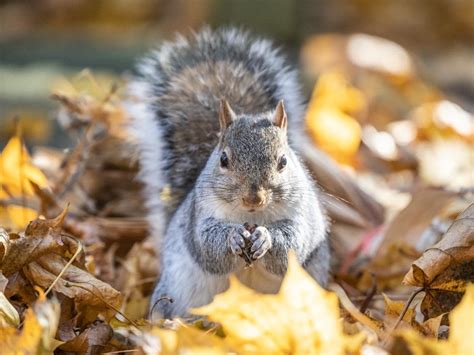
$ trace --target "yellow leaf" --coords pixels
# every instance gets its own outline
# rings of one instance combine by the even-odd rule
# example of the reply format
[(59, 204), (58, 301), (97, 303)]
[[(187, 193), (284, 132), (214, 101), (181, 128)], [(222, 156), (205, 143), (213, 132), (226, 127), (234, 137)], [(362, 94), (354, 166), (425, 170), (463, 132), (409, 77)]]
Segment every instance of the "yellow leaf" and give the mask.
[(11, 193), (15, 196), (20, 196), (22, 192), (27, 195), (33, 195), (34, 191), (29, 181), (36, 183), (40, 187), (47, 187), (47, 182), (46, 178), (42, 172), (31, 164), (31, 158), (18, 136), (14, 136), (9, 141), (0, 155), (1, 168), (0, 173), (0, 183), (7, 186), (10, 193)]
[(450, 331), (449, 342), (452, 347), (451, 349), (455, 348), (459, 354), (470, 353), (472, 354), (474, 350), (474, 333), (473, 329), (474, 311), (474, 284), (470, 284), (467, 288), (464, 296), (460, 303), (451, 313), (449, 317), (451, 326)]
[(35, 315), (31, 309), (28, 309), (25, 313), (25, 317), (23, 329), (19, 332), (15, 327), (11, 327), (0, 329), (0, 345), (1, 353), (5, 355), (14, 354), (36, 354), (40, 343), (42, 334), (41, 335), (42, 329)]
[(474, 335), (472, 326), (474, 317), (474, 284), (470, 284), (467, 288), (464, 297), (457, 307), (450, 313), (450, 333), (448, 341), (437, 341), (427, 338), (412, 330), (407, 330), (400, 332), (399, 336), (394, 344), (393, 353), (398, 354), (403, 347), (399, 344), (401, 343), (410, 350), (412, 354), (417, 355), (433, 354), (434, 355), (455, 354), (472, 354), (474, 347)]
[(59, 78), (51, 87), (51, 91), (57, 93), (71, 97), (79, 96), (79, 95), (84, 94), (101, 100), (108, 95), (112, 86), (117, 83), (121, 82), (120, 77), (106, 72), (96, 73), (92, 73), (90, 70), (86, 69), (76, 75), (70, 80), (63, 77)]
[[(388, 315), (398, 317), (402, 312), (405, 307), (405, 303), (404, 302), (391, 300), (386, 294), (383, 294), (384, 299), (385, 303), (385, 314)], [(403, 318), (403, 320), (409, 322), (413, 315), (413, 309), (408, 309)]]
[(10, 205), (5, 207), (7, 215), (10, 221), (18, 228), (23, 228), (28, 225), (28, 223), (36, 218), (38, 214), (35, 210), (25, 207)]
[(260, 294), (240, 284), (235, 278), (231, 279), (230, 288), (225, 292), (216, 296), (212, 303), (195, 311), (200, 314), (207, 314), (211, 320), (222, 324), (226, 337), (226, 341), (240, 352), (252, 352), (286, 354), (290, 353), (299, 354), (317, 353), (332, 354), (343, 354), (348, 347), (350, 338), (342, 333), (342, 324), (339, 319), (339, 311), (337, 295), (324, 290), (306, 273), (298, 263), (295, 256), (290, 254), (289, 267), (278, 295)]
[(360, 145), (361, 133), (361, 128), (358, 122), (353, 118), (337, 109), (329, 107), (319, 107), (315, 108), (309, 107), (308, 114), (307, 129), (315, 143), (324, 151), (333, 157), (337, 161), (345, 164), (349, 164), (352, 158), (356, 153)]
[(365, 101), (363, 94), (358, 90), (347, 83), (343, 75), (337, 72), (328, 72), (321, 76), (314, 90), (306, 115), (306, 127), (315, 144), (330, 155), (339, 162), (345, 164), (350, 164), (359, 147), (361, 139), (361, 126), (352, 115), (364, 109)]
[(147, 353), (173, 354), (198, 354), (215, 355), (236, 353), (225, 340), (210, 333), (187, 326), (182, 325), (175, 331), (154, 327), (152, 330), (141, 335), (142, 339), (138, 342)]
[[(34, 190), (30, 182), (33, 182), (40, 187), (47, 187), (47, 180), (43, 173), (31, 163), (31, 158), (23, 144), (19, 136), (14, 136), (9, 141), (0, 155), (0, 198), (8, 198), (11, 196), (19, 198), (23, 196), (34, 196)], [(26, 224), (37, 216), (36, 212), (31, 209), (25, 207), (9, 205), (1, 212), (8, 217), (14, 227), (20, 228), (24, 228)]]
[(365, 106), (365, 99), (361, 91), (350, 85), (344, 75), (337, 71), (329, 71), (321, 75), (313, 92), (312, 102), (321, 106), (337, 108), (343, 112), (350, 113), (354, 113), (362, 110)]

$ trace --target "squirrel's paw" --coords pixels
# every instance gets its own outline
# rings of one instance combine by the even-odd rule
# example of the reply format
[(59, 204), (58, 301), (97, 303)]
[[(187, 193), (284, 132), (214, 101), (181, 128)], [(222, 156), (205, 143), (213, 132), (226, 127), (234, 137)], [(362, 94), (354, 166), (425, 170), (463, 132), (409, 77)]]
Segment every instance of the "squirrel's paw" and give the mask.
[(250, 242), (251, 240), (252, 245), (250, 250), (252, 259), (256, 260), (264, 256), (267, 251), (272, 247), (272, 243), (270, 234), (267, 228), (262, 226), (258, 226), (255, 230), (250, 237)]
[(244, 226), (234, 226), (236, 227), (232, 228), (228, 236), (230, 251), (235, 255), (242, 255), (243, 250), (246, 244), (244, 240), (249, 238), (251, 234), (248, 230), (246, 230)]

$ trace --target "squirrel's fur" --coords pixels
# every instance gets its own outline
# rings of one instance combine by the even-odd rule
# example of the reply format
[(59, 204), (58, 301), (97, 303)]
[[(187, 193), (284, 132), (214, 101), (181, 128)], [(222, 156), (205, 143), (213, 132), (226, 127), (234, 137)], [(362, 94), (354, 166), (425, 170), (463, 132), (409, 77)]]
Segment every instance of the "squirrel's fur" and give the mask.
[[(294, 250), (299, 261), (314, 278), (324, 285), (328, 279), (329, 253), (326, 238), (326, 223), (314, 184), (291, 147), (301, 132), (303, 109), (296, 73), (288, 67), (283, 57), (267, 40), (252, 39), (248, 33), (234, 29), (214, 31), (207, 28), (187, 38), (179, 37), (173, 42), (166, 43), (142, 60), (138, 68), (139, 74), (129, 86), (130, 98), (127, 104), (133, 122), (132, 129), (139, 145), (141, 177), (145, 184), (149, 220), (156, 238), (165, 237), (160, 246), (162, 273), (152, 298), (153, 312), (166, 317), (185, 315), (190, 307), (196, 307), (210, 302), (216, 293), (222, 292), (228, 285), (228, 276), (233, 273), (248, 286), (263, 292), (276, 292), (286, 270), (288, 250)], [(252, 242), (253, 267), (247, 269), (241, 255), (245, 238)], [(245, 222), (259, 226), (252, 234), (243, 227)], [(246, 198), (259, 203), (255, 209), (245, 205)], [(286, 116), (289, 122), (289, 146), (287, 141)], [(280, 168), (284, 154), (287, 167)], [(230, 106), (223, 102), (219, 111), (220, 99), (226, 99)], [(165, 299), (157, 301), (163, 297), (173, 298), (172, 304)], [(229, 166), (223, 166), (223, 154), (228, 162)]]

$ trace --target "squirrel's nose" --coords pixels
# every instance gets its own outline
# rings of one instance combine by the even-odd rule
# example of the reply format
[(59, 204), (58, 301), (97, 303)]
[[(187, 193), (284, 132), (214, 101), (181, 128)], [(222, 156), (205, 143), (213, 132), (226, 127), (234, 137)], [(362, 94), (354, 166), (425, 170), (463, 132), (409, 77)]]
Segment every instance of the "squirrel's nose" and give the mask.
[(259, 207), (265, 204), (266, 199), (266, 195), (264, 190), (259, 190), (246, 195), (242, 198), (243, 202), (244, 205), (250, 207)]

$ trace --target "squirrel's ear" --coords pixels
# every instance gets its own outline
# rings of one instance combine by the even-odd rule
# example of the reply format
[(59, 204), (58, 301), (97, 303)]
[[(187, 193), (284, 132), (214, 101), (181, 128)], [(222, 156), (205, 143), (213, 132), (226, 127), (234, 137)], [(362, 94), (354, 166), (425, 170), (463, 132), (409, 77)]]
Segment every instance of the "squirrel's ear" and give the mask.
[(285, 130), (287, 129), (287, 115), (284, 107), (283, 100), (280, 100), (277, 106), (273, 117), (273, 124)]
[(236, 116), (226, 99), (222, 99), (220, 100), (220, 104), (219, 117), (220, 127), (222, 131), (229, 127), (233, 120), (235, 120)]

